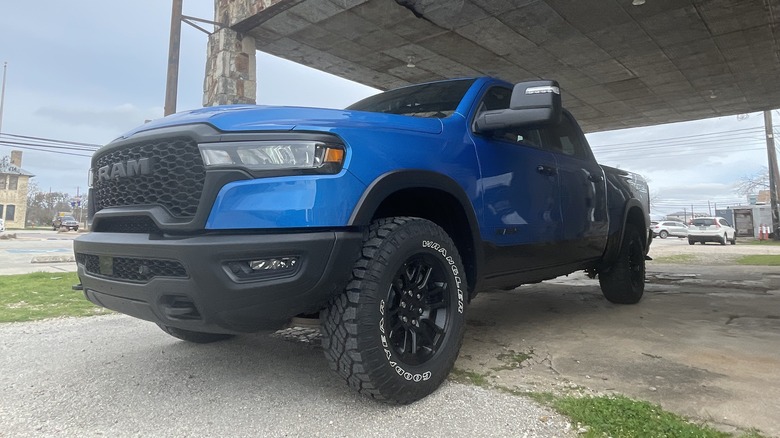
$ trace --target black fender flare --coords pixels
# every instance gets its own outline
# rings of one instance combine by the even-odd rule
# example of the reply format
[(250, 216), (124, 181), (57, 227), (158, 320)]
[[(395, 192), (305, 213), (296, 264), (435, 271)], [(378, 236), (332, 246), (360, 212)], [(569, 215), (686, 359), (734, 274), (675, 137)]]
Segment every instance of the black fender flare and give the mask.
[[(621, 219), (620, 226), (618, 231), (609, 236), (604, 255), (601, 262), (601, 269), (608, 269), (616, 259), (618, 255), (623, 242), (626, 226), (628, 222), (631, 211), (635, 209), (641, 212), (642, 215), (643, 229), (647, 230), (649, 225), (646, 215), (645, 209), (641, 201), (635, 198), (632, 198), (626, 201)], [(647, 233), (644, 233), (645, 243), (645, 250), (649, 249), (649, 238)]]
[(472, 203), (462, 186), (448, 176), (433, 171), (414, 169), (401, 169), (388, 172), (379, 176), (366, 188), (353, 210), (348, 222), (349, 226), (363, 227), (369, 225), (375, 213), (384, 200), (389, 196), (401, 190), (418, 188), (435, 189), (448, 193), (456, 199), (465, 215), (470, 229), (472, 240), (471, 244), (474, 252), (474, 279), (468, 282), (472, 284), (471, 296), (475, 295), (477, 286), (481, 279), (481, 273), (484, 260), (484, 250), (479, 229), (479, 222)]

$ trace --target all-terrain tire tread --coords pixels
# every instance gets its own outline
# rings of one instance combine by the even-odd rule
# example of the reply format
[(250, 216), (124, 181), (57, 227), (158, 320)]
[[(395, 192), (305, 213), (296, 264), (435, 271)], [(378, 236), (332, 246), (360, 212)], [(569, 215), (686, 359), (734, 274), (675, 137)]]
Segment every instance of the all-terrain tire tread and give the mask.
[[(374, 262), (385, 263), (384, 255), (394, 250), (386, 239), (394, 233), (404, 239), (403, 230), (397, 230), (409, 222), (421, 220), (413, 217), (392, 217), (375, 220), (369, 227), (360, 257), (354, 264), (351, 277), (343, 294), (333, 297), (323, 312), (321, 328), (325, 355), (331, 368), (346, 381), (351, 388), (376, 400), (392, 404), (407, 404), (416, 400), (404, 396), (403, 388), (388, 389), (391, 376), (385, 377), (383, 381), (372, 382), (369, 374), (366, 354), (358, 347), (358, 308), (360, 304), (361, 294), (365, 283), (379, 280), (380, 273), (368, 267)], [(384, 392), (377, 387), (384, 387)], [(384, 243), (386, 248), (380, 248)]]

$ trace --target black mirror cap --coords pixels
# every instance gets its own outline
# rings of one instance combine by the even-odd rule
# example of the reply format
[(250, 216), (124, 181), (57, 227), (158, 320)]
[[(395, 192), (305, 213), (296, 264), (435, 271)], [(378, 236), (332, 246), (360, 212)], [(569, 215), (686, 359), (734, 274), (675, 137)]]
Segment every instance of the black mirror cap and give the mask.
[(556, 81), (547, 80), (521, 82), (514, 86), (509, 109), (487, 111), (479, 115), (475, 121), (475, 131), (481, 133), (530, 126), (554, 125), (559, 124), (562, 116), (562, 107), (560, 89)]
[(530, 81), (518, 83), (514, 87), (510, 102), (510, 109), (515, 110), (540, 110), (549, 114), (549, 116), (544, 118), (546, 122), (556, 124), (560, 123), (562, 111), (562, 104), (560, 87), (557, 81), (549, 80), (540, 80), (538, 81)]

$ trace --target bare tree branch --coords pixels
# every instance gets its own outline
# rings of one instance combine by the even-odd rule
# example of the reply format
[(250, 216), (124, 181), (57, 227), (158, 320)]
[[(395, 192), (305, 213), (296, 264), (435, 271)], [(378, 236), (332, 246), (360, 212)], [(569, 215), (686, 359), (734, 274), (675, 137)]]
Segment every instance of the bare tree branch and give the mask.
[(760, 190), (764, 190), (769, 189), (769, 175), (767, 167), (763, 167), (762, 170), (753, 174), (741, 177), (734, 187), (735, 192), (741, 195), (746, 195), (755, 194)]

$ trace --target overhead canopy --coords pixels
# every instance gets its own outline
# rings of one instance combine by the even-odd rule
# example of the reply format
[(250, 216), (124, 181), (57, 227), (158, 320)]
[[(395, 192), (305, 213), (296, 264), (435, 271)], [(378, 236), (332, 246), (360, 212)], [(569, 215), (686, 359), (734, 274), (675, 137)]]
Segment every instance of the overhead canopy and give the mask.
[(648, 0), (638, 7), (626, 0), (243, 0), (243, 7), (231, 7), (230, 27), (255, 37), (256, 49), (381, 89), (446, 78), (487, 75), (497, 76), (512, 82), (541, 78), (558, 80), (564, 92), (564, 105), (573, 112), (588, 132), (744, 113), (780, 107), (780, 0)]

